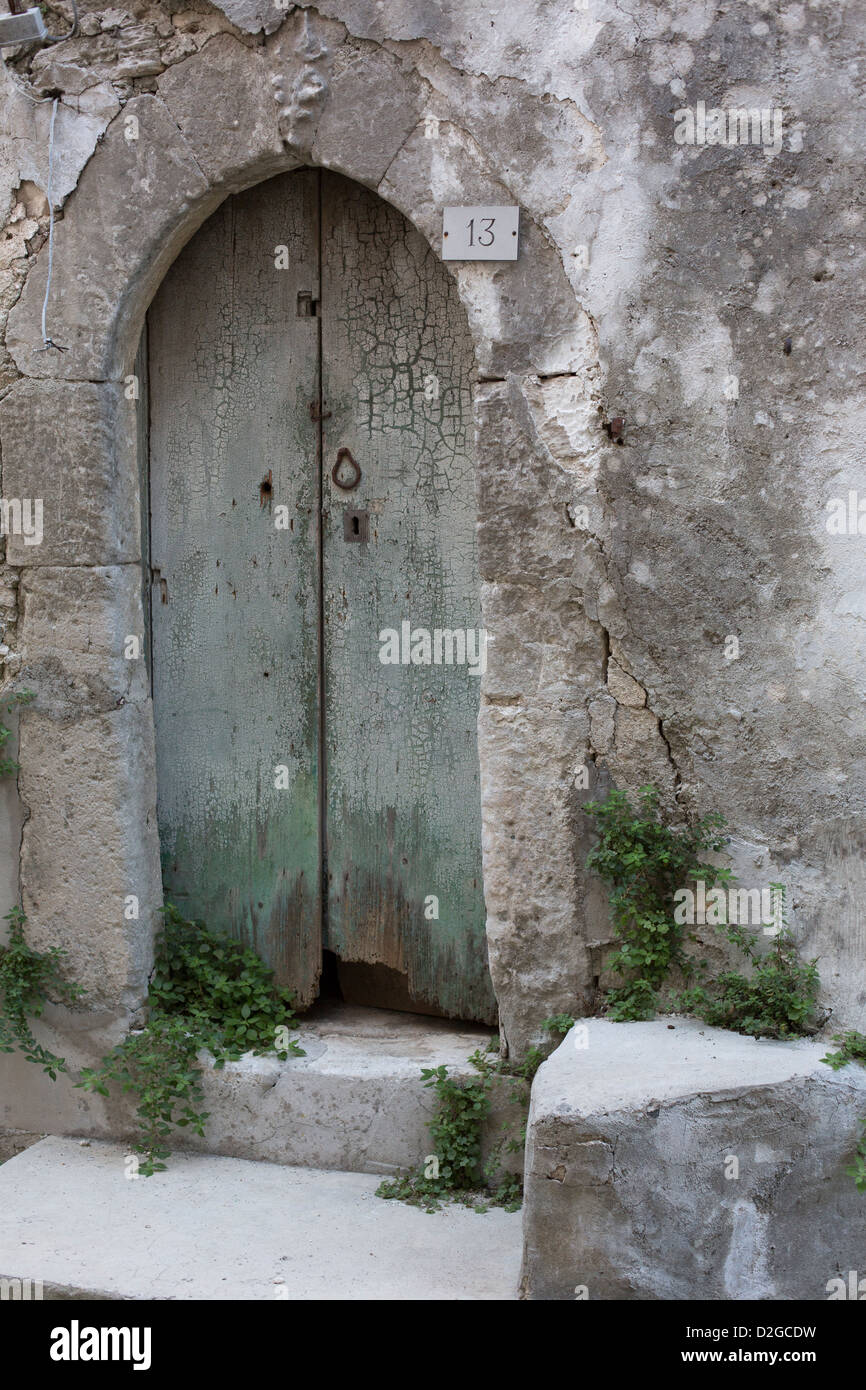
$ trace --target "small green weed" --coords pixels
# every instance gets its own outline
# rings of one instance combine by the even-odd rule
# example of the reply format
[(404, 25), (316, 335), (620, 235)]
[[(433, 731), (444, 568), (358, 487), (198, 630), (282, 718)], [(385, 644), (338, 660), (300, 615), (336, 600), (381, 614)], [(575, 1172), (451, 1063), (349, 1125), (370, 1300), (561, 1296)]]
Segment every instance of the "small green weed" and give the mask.
[[(821, 1060), (835, 1070), (845, 1067), (853, 1061), (866, 1066), (866, 1035), (854, 1030), (850, 1030), (843, 1033), (834, 1035), (833, 1039), (839, 1050), (829, 1053)], [(866, 1116), (862, 1122), (864, 1128), (855, 1151), (854, 1163), (845, 1170), (847, 1175), (853, 1178), (858, 1191), (866, 1194)]]
[(709, 1024), (756, 1036), (782, 1039), (800, 1037), (817, 1031), (817, 999), (820, 984), (816, 960), (802, 961), (789, 931), (784, 885), (776, 883), (769, 886), (774, 890), (779, 920), (771, 950), (764, 956), (757, 952), (760, 934), (739, 924), (728, 923), (722, 929), (730, 941), (738, 947), (752, 967), (749, 977), (733, 970), (723, 972), (715, 979), (681, 992), (673, 1000), (678, 1008), (695, 1014)]
[[(11, 713), (16, 709), (31, 703), (35, 698), (34, 692), (27, 690), (10, 694), (0, 703), (0, 711), (7, 714)], [(0, 778), (13, 775), (20, 769), (19, 763), (4, 756), (0, 757)], [(12, 731), (0, 720), (0, 755), (12, 735)]]
[(671, 827), (662, 818), (659, 793), (648, 785), (639, 790), (637, 811), (632, 807), (625, 792), (613, 789), (604, 802), (587, 802), (584, 809), (596, 822), (600, 838), (586, 862), (609, 886), (612, 915), (620, 942), (608, 964), (624, 981), (607, 993), (608, 1016), (615, 1021), (647, 1020), (658, 1008), (659, 992), (676, 966), (687, 976), (694, 969), (683, 949), (688, 933), (674, 921), (673, 903), (676, 890), (700, 876), (708, 886), (729, 882), (730, 870), (704, 863), (706, 853), (722, 851), (728, 843), (722, 816), (712, 813), (693, 826)]
[(213, 1055), (216, 1070), (247, 1052), (258, 1054), (275, 1052), (281, 1060), (304, 1053), (288, 1032), (296, 1026), (291, 992), (276, 987), (271, 970), (252, 951), (208, 931), (202, 922), (185, 920), (173, 905), (167, 904), (146, 1006), (148, 1018), (144, 1029), (131, 1033), (106, 1056), (98, 1068), (84, 1068), (77, 1086), (108, 1097), (112, 1082), (137, 1096), (138, 1134), (134, 1148), (144, 1156), (138, 1171), (146, 1177), (164, 1169), (169, 1152), (167, 1141), (175, 1127), (190, 1129), (201, 1136), (208, 1114), (200, 1108), (203, 1097), (198, 1053), (205, 1049)]
[(45, 954), (34, 951), (24, 939), (25, 916), (20, 907), (15, 907), (5, 917), (9, 924), (8, 944), (0, 947), (0, 1052), (9, 1053), (19, 1050), (27, 1060), (39, 1066), (55, 1081), (58, 1073), (67, 1071), (67, 1061), (42, 1047), (34, 1037), (30, 1025), (30, 1020), (41, 1016), (48, 1001), (73, 1005), (83, 994), (81, 988), (63, 977), (62, 964), (66, 954), (61, 948), (51, 947)]
[[(479, 1049), (468, 1058), (478, 1074), (477, 1078), (450, 1078), (445, 1066), (421, 1069), (425, 1086), (435, 1089), (436, 1107), (430, 1129), (433, 1152), (417, 1172), (381, 1183), (376, 1194), (383, 1198), (400, 1200), (431, 1213), (440, 1210), (444, 1202), (460, 1202), (481, 1213), (497, 1205), (511, 1212), (519, 1209), (522, 1199), (522, 1178), (504, 1169), (504, 1155), (524, 1150), (531, 1083), (546, 1054), (540, 1048), (530, 1047), (522, 1062), (511, 1062), (498, 1056), (499, 1040), (493, 1037), (484, 1050)], [(493, 1091), (496, 1086), (508, 1088), (504, 1103), (515, 1112), (505, 1120), (484, 1164), (481, 1159), (483, 1126), (490, 1113)], [(546, 1021), (543, 1027), (565, 1034), (573, 1021), (565, 1026), (566, 1014)]]

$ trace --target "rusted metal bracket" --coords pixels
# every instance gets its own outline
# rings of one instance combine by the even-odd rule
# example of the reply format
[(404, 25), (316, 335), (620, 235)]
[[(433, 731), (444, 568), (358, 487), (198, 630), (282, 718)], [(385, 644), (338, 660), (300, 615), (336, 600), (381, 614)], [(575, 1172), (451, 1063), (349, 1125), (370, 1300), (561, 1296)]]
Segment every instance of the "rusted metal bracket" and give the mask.
[(297, 299), (297, 316), (306, 318), (317, 317), (319, 301), (316, 299), (311, 291), (299, 291)]

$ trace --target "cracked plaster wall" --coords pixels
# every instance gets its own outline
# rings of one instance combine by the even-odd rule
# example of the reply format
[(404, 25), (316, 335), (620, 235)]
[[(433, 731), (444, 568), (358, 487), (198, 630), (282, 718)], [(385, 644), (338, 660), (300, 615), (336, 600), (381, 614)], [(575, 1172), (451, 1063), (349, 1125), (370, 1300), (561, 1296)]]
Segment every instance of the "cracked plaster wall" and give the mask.
[[(856, 122), (861, 38), (856, 4), (612, 4), (538, 0), (517, 4), (323, 0), (317, 9), (240, 1), (84, 6), (80, 37), (51, 49), (10, 54), (0, 72), (3, 136), (0, 152), (0, 441), (4, 496), (46, 496), (46, 538), (39, 548), (10, 537), (0, 587), (7, 673), (38, 692), (21, 725), (22, 889), (35, 941), (64, 943), (105, 1008), (133, 1008), (143, 989), (159, 892), (153, 801), (152, 720), (146, 686), (119, 656), (119, 639), (140, 622), (135, 410), (121, 391), (147, 304), (175, 254), (225, 194), (300, 163), (320, 163), (376, 188), (438, 245), (443, 203), (520, 202), (522, 256), (515, 266), (452, 265), (476, 345), (479, 526), (485, 624), (493, 636), (480, 719), (485, 869), (492, 968), (508, 1043), (522, 1049), (549, 1014), (592, 1008), (609, 932), (604, 894), (582, 869), (589, 842), (582, 802), (611, 782), (632, 789), (649, 780), (689, 812), (724, 811), (743, 885), (789, 884), (803, 950), (818, 955), (834, 1025), (866, 1026), (866, 932), (861, 913), (864, 792), (862, 537), (827, 533), (826, 502), (865, 485), (862, 437), (862, 183)], [(677, 145), (674, 111), (705, 104), (781, 108), (784, 134), (779, 149)], [(58, 244), (48, 332), (69, 350), (40, 354), (39, 314), (46, 279), (48, 103), (34, 104), (15, 82), (39, 97), (60, 93), (55, 178)], [(119, 906), (128, 892), (141, 897), (141, 919), (125, 923)]]

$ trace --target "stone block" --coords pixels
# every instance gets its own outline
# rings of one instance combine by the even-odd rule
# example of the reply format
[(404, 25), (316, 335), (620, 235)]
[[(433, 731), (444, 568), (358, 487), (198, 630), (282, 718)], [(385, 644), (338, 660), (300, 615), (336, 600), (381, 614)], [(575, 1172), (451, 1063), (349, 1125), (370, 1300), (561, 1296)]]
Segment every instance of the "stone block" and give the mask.
[(27, 815), (21, 844), (21, 874), (28, 940), (39, 951), (55, 944), (68, 950), (68, 975), (87, 989), (84, 1008), (134, 1009), (143, 997), (151, 962), (152, 934), (162, 897), (155, 810), (156, 804), (152, 713), (149, 701), (74, 722), (54, 719), (34, 710), (25, 711), (20, 720), (19, 784)]
[(131, 701), (141, 703), (150, 697), (146, 659), (141, 567), (131, 566), (54, 568), (42, 565), (25, 571), (20, 590), (24, 611), (19, 630), (22, 659), (21, 684), (36, 693), (35, 708), (59, 714), (90, 713), (111, 710)]
[(646, 706), (647, 700), (646, 692), (632, 676), (620, 666), (612, 656), (608, 662), (607, 679), (607, 687), (609, 692), (618, 704), (626, 706), (632, 709), (641, 709)]
[(23, 529), (16, 532), (8, 519), (7, 557), (12, 564), (26, 566), (112, 565), (141, 559), (141, 525), (136, 446), (136, 403), (126, 399), (122, 386), (81, 382), (18, 381), (0, 405), (0, 449), (2, 453), (3, 499), (21, 502)]
[[(296, 1166), (390, 1175), (414, 1170), (434, 1152), (429, 1126), (436, 1101), (420, 1075), (422, 1067), (446, 1066), (450, 1077), (471, 1080), (479, 1075), (467, 1060), (472, 1052), (485, 1046), (490, 1034), (479, 1028), (423, 1016), (341, 1005), (321, 1006), (292, 1034), (306, 1055), (281, 1062), (277, 1057), (248, 1055), (216, 1071), (208, 1054), (201, 1054), (204, 1107), (209, 1116), (202, 1139), (188, 1131), (176, 1131), (169, 1143), (174, 1148)], [(73, 1088), (64, 1077), (55, 1084), (16, 1054), (0, 1057), (0, 1132), (32, 1131), (132, 1140), (136, 1132), (135, 1097), (113, 1087), (109, 1099)], [(72, 1071), (95, 1064), (122, 1036), (122, 1021), (113, 1015), (49, 1008), (34, 1028), (42, 1044), (67, 1058)], [(511, 1102), (512, 1082), (504, 1079), (495, 1084), (483, 1133), (482, 1159), (497, 1145), (506, 1123), (516, 1135), (521, 1115)], [(523, 1154), (500, 1154), (503, 1169), (520, 1173)]]
[[(466, 1059), (481, 1041), (476, 1031), (419, 1016), (349, 1007), (349, 1029), (303, 1021), (295, 1037), (307, 1055), (281, 1062), (277, 1058), (248, 1056), (215, 1071), (204, 1055), (203, 1086), (208, 1119), (204, 1139), (191, 1134), (179, 1140), (185, 1148), (236, 1157), (256, 1158), (305, 1167), (396, 1175), (414, 1170), (435, 1152), (429, 1127), (434, 1111), (434, 1096), (421, 1079), (421, 1066), (447, 1065), (450, 1077), (471, 1079), (478, 1076)], [(486, 1157), (506, 1122), (514, 1122), (516, 1112), (508, 1103), (510, 1087), (502, 1082), (493, 1090), (491, 1114), (485, 1126), (483, 1152)], [(509, 1171), (520, 1171), (520, 1156), (503, 1155), (503, 1166)]]
[(621, 1025), (595, 1017), (577, 1025), (540, 1069), (534, 1084), (527, 1135), (523, 1281), (525, 1295), (532, 1300), (824, 1300), (830, 1281), (862, 1268), (866, 1221), (866, 1202), (844, 1171), (851, 1163), (866, 1111), (866, 1070), (855, 1065), (836, 1073), (822, 1062), (827, 1043), (758, 1040), (677, 1017)]
[(419, 120), (421, 101), (420, 85), (416, 77), (408, 75), (402, 64), (386, 51), (372, 47), (360, 53), (340, 54), (329, 77), (325, 102), (318, 122), (313, 150), (314, 162), (373, 186), (383, 178), (388, 167)]
[(256, 172), (261, 179), (286, 167), (286, 159), (277, 126), (277, 110), (261, 51), (250, 51), (234, 37), (224, 33), (211, 40), (201, 52), (168, 69), (159, 81), (158, 91), (202, 169), (213, 183), (226, 182), (239, 176), (248, 185)]
[(176, 1155), (156, 1178), (131, 1181), (127, 1152), (118, 1144), (79, 1145), (73, 1140), (50, 1137), (12, 1158), (0, 1171), (0, 1279), (21, 1281), (28, 1293), (39, 1279), (39, 1297), (48, 1300), (125, 1300), (223, 1301), (227, 1323), (235, 1301), (280, 1302), (502, 1301), (515, 1298), (519, 1260), (520, 1214), (494, 1210), (482, 1217), (457, 1204), (432, 1216), (401, 1203), (377, 1198), (378, 1177), (356, 1173), (328, 1172), (198, 1155)]

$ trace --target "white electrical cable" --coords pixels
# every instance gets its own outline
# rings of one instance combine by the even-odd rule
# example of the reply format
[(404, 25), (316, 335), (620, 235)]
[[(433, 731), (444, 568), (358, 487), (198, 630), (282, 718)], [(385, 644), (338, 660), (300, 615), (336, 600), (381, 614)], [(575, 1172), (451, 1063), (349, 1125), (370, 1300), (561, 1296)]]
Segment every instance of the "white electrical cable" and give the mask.
[(43, 104), (54, 99), (50, 96), (40, 98), (33, 95), (24, 82), (14, 69), (6, 65), (6, 71), (18, 91), (34, 104)]
[(77, 35), (79, 24), (79, 18), (76, 0), (71, 0), (73, 15), (73, 21), (70, 29), (66, 34), (57, 36), (48, 34), (43, 38), (42, 42), (46, 44), (56, 44), (64, 41)]
[(54, 217), (53, 194), (53, 175), (54, 129), (59, 97), (54, 97), (50, 122), (48, 178), (47, 195), (49, 205), (48, 271), (44, 300), (42, 308), (41, 325), (43, 347), (38, 351), (45, 351), (52, 348), (62, 351), (68, 350), (56, 343), (47, 335), (46, 318), (51, 285), (53, 266)]
[[(53, 102), (50, 122), (48, 182), (47, 195), (49, 207), (48, 274), (41, 318), (41, 326), (43, 347), (37, 351), (45, 351), (54, 348), (59, 351), (68, 350), (55, 342), (47, 335), (46, 324), (47, 307), (50, 293), (53, 267), (54, 215), (53, 196), (53, 175), (54, 129), (59, 97), (35, 97), (12, 67), (6, 69), (18, 90), (35, 104), (42, 104), (50, 100)], [(73, 13), (72, 25), (65, 35), (46, 35), (42, 42), (48, 45), (55, 45), (77, 35), (79, 27), (79, 14), (76, 0), (70, 0)]]

